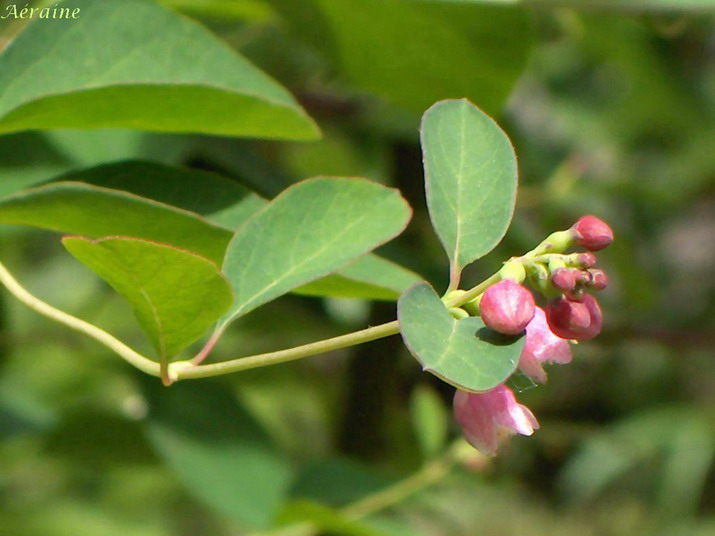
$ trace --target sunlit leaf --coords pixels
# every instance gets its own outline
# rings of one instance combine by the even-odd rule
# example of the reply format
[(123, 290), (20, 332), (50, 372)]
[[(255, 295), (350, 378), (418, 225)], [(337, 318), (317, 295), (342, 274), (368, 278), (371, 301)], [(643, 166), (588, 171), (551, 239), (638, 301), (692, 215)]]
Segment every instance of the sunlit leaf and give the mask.
[(57, 18), (36, 19), (0, 55), (0, 132), (45, 128), (131, 128), (156, 131), (197, 132), (226, 135), (297, 139), (314, 138), (319, 134), (317, 127), (285, 89), (199, 25), (147, 0), (74, 0), (58, 4), (55, 8), (77, 10), (78, 17), (72, 20)]
[(515, 371), (524, 342), (524, 337), (515, 337), (502, 335), (487, 328), (479, 317), (470, 317), (459, 320), (454, 319), (441, 300), (428, 284), (424, 283), (412, 287), (398, 301), (398, 318), (403, 339), (414, 357), (422, 364), (424, 369), (460, 389), (477, 392), (492, 389), (507, 379)]
[(423, 116), (421, 134), (428, 207), (434, 227), (449, 257), (453, 281), (457, 278), (463, 267), (491, 251), (502, 239), (512, 218), (517, 188), (517, 164), (513, 148), (507, 136), (493, 120), (468, 101), (462, 99), (441, 101), (430, 108)]
[(229, 307), (232, 301), (230, 286), (214, 263), (195, 254), (166, 245), (132, 238), (116, 237), (93, 240), (80, 237), (64, 237), (63, 244), (70, 253), (104, 279), (131, 304), (139, 321), (161, 359), (170, 358), (203, 335), (208, 329)]
[(356, 178), (331, 178), (326, 177), (307, 180), (287, 189), (242, 226), (228, 246), (223, 270), (233, 285), (236, 302), (225, 318), (226, 323), (295, 288), (332, 272), (399, 234), (405, 227), (411, 215), (410, 208), (398, 192), (367, 180)]

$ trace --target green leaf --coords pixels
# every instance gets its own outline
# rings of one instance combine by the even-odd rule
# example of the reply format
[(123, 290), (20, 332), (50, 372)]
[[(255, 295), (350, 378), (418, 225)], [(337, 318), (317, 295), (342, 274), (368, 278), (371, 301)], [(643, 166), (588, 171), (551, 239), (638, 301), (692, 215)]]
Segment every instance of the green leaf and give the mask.
[(68, 233), (75, 233), (95, 238), (116, 235), (136, 237), (173, 245), (202, 255), (221, 264), (226, 246), (231, 238), (231, 232), (203, 219), (196, 214), (120, 191), (75, 182), (56, 182), (22, 191), (0, 200), (0, 223), (28, 225)]
[(292, 292), (296, 293), (315, 296), (328, 296), (346, 298), (356, 298), (391, 301), (397, 300), (402, 293), (412, 285), (422, 280), (423, 278), (401, 266), (374, 254), (369, 254), (348, 265), (340, 271), (299, 287)]
[(80, 10), (78, 19), (36, 19), (0, 55), (0, 132), (48, 128), (128, 128), (157, 131), (196, 132), (226, 135), (294, 139), (315, 139), (319, 133), (317, 127), (286, 90), (201, 26), (147, 0), (75, 0), (58, 4), (57, 8)]
[(140, 377), (149, 401), (149, 411), (146, 428), (149, 439), (161, 457), (186, 486), (186, 490), (220, 513), (238, 522), (241, 526), (262, 529), (268, 528), (287, 493), (291, 470), (287, 462), (263, 429), (222, 383), (205, 379), (198, 382), (180, 382), (167, 389), (163, 388), (155, 381)]
[[(142, 161), (126, 161), (70, 172), (49, 183), (0, 199), (0, 223), (24, 224), (66, 233), (74, 233), (96, 238), (116, 235), (137, 237), (169, 244), (201, 254), (220, 264), (223, 260), (226, 247), (236, 230), (251, 216), (267, 204), (266, 200), (235, 182), (222, 176), (198, 170), (176, 168)], [(405, 289), (421, 278), (403, 267), (372, 254), (359, 259), (342, 270), (298, 289), (300, 294), (387, 300), (396, 300)]]
[(42, 134), (37, 132), (25, 132), (23, 133), (9, 134), (0, 136), (0, 197), (16, 192), (67, 170), (71, 167), (71, 161), (54, 148)]
[(488, 253), (502, 240), (512, 218), (518, 182), (516, 156), (508, 138), (495, 122), (466, 99), (440, 101), (425, 112), (422, 122), (421, 137), (424, 160), (427, 202), (432, 223), (450, 259), (452, 282), (457, 281), (462, 269), (468, 264)]
[(62, 242), (69, 252), (105, 280), (131, 304), (139, 321), (162, 360), (170, 358), (203, 335), (208, 329), (231, 306), (232, 298), (230, 286), (214, 263), (195, 254), (166, 245), (130, 238), (116, 237), (93, 240), (80, 237), (65, 237)]
[(397, 191), (363, 179), (324, 177), (304, 181), (287, 189), (242, 226), (228, 246), (223, 270), (233, 285), (236, 298), (235, 304), (224, 319), (226, 323), (297, 287), (334, 271), (399, 234), (409, 221), (411, 209)]
[(395, 483), (394, 478), (389, 478), (368, 465), (346, 458), (335, 457), (317, 459), (305, 465), (297, 476), (291, 491), (292, 496), (320, 503), (335, 508), (343, 507), (377, 493)]
[(316, 24), (326, 24), (332, 31), (329, 39), (322, 38), (323, 42), (335, 49), (339, 66), (349, 80), (362, 89), (382, 96), (393, 103), (418, 113), (445, 96), (469, 97), (494, 113), (500, 109), (525, 65), (530, 43), (530, 26), (528, 16), (523, 10), (465, 4), (461, 5), (403, 0), (315, 0), (320, 7), (325, 21), (318, 20)]
[(515, 371), (524, 343), (524, 337), (505, 336), (487, 328), (479, 317), (470, 317), (459, 320), (454, 319), (432, 288), (426, 282), (413, 287), (401, 297), (398, 303), (398, 318), (404, 342), (415, 358), (423, 365), (423, 369), (434, 374), (449, 383), (462, 390), (477, 392), (489, 390), (503, 382)]
[(428, 385), (419, 385), (413, 393), (410, 402), (410, 411), (415, 432), (422, 452), (425, 458), (428, 459), (438, 454), (446, 444), (448, 430), (450, 421), (444, 403), (435, 390)]
[[(166, 166), (144, 161), (128, 161), (102, 165), (65, 174), (55, 180), (62, 182), (72, 181), (129, 193), (144, 198), (200, 215), (229, 231), (237, 229), (247, 219), (267, 203), (263, 198), (232, 180), (220, 175), (199, 170)], [(224, 236), (224, 248), (230, 239), (232, 234)], [(107, 234), (129, 234), (115, 232)]]

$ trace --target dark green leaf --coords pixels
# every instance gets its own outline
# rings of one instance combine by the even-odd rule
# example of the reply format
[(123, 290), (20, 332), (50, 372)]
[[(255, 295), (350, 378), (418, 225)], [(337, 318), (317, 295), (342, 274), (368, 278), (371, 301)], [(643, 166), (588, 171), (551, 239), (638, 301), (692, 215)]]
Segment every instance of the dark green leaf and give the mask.
[(154, 380), (142, 378), (149, 401), (149, 412), (146, 427), (149, 438), (159, 455), (184, 483), (187, 490), (212, 508), (236, 521), (245, 527), (268, 528), (287, 492), (291, 472), (287, 462), (261, 427), (223, 384), (209, 380), (180, 382), (167, 389), (163, 388)]
[(236, 302), (225, 318), (226, 323), (297, 287), (334, 271), (400, 233), (408, 222), (411, 212), (409, 207), (397, 191), (363, 179), (331, 178), (326, 177), (304, 181), (286, 190), (241, 227), (229, 245), (224, 264), (224, 271), (234, 287)]
[(398, 318), (403, 339), (413, 355), (423, 366), (424, 370), (432, 373), (454, 386), (463, 390), (476, 392), (489, 390), (503, 382), (515, 371), (524, 343), (524, 337), (515, 337), (502, 335), (487, 328), (479, 317), (470, 317), (459, 320), (454, 319), (433, 289), (426, 282), (412, 287), (398, 301)]
[(204, 220), (196, 214), (120, 191), (75, 182), (57, 182), (29, 189), (0, 200), (0, 222), (33, 226), (68, 233), (74, 233), (96, 238), (106, 236), (120, 235), (142, 238), (168, 244), (195, 252), (221, 264), (225, 249), (231, 237), (230, 231)]
[(0, 55), (0, 132), (45, 128), (132, 128), (157, 131), (198, 132), (228, 135), (296, 139), (316, 138), (319, 130), (287, 91), (199, 25), (147, 0), (72, 0), (56, 7), (80, 10), (77, 19), (36, 19)]
[(456, 280), (464, 267), (492, 250), (502, 239), (512, 218), (518, 181), (516, 158), (513, 148), (508, 138), (495, 122), (466, 99), (440, 101), (424, 113), (421, 132), (428, 206), (434, 227), (450, 259), (452, 280)]
[[(129, 161), (110, 164), (66, 174), (57, 180), (64, 181), (75, 181), (115, 190), (125, 191), (135, 195), (196, 213), (221, 226), (235, 231), (252, 215), (267, 204), (266, 200), (235, 182), (219, 175), (198, 170), (169, 167), (148, 162)], [(419, 276), (400, 266), (373, 254), (369, 254), (357, 260), (338, 272), (298, 288), (295, 292), (306, 295), (388, 300), (396, 300), (402, 292), (411, 285), (421, 280)], [(127, 235), (131, 234), (119, 228), (103, 233), (107, 235)], [(77, 229), (61, 229), (65, 231), (102, 236)], [(221, 242), (223, 248), (230, 238), (227, 234)], [(146, 223), (144, 232), (152, 228)], [(152, 221), (161, 216), (157, 212)], [(139, 235), (148, 238), (161, 239), (149, 236)], [(210, 240), (210, 232), (205, 239)]]
[(524, 11), (500, 7), (471, 5), (455, 5), (407, 0), (316, 0), (332, 33), (331, 40), (322, 39), (324, 43), (334, 44), (338, 61), (347, 78), (363, 89), (385, 97), (391, 102), (420, 113), (437, 100), (446, 97), (468, 97), (494, 113), (499, 110), (524, 66), (530, 43), (529, 22)]
[(63, 244), (69, 252), (101, 277), (131, 303), (138, 319), (161, 359), (170, 358), (203, 335), (208, 329), (232, 304), (231, 287), (213, 262), (195, 254), (166, 245), (130, 238), (116, 237), (93, 240), (77, 237), (64, 237)]

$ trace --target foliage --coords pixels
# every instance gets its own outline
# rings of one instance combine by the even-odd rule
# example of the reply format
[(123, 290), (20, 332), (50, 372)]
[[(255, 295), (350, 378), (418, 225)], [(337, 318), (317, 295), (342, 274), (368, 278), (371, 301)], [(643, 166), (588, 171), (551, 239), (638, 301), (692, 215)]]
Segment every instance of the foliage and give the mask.
[[(0, 527), (10, 535), (115, 534), (252, 534), (255, 530), (342, 534), (504, 534), (707, 534), (713, 531), (713, 338), (713, 271), (715, 143), (711, 0), (512, 1), (186, 0), (64, 0), (83, 14), (78, 20), (0, 18), (0, 209), (2, 261), (34, 295), (98, 326), (167, 367), (209, 348), (208, 366), (337, 336), (400, 317), (406, 344), (431, 374), (424, 374), (394, 336), (292, 363), (208, 379), (180, 381), (167, 389), (100, 346), (27, 311), (3, 292), (0, 351)], [(458, 432), (446, 419), (453, 390), (435, 376), (475, 391), (497, 385), (514, 371), (523, 340), (493, 341), (466, 336), (481, 329), (480, 318), (455, 319), (437, 296), (461, 283), (467, 289), (499, 269), (499, 261), (524, 252), (554, 229), (566, 228), (585, 212), (605, 217), (616, 230), (616, 243), (601, 257), (613, 279), (604, 296), (604, 332), (600, 340), (577, 346), (571, 367), (550, 371), (547, 387), (532, 390), (527, 378), (511, 377), (520, 399), (537, 413), (543, 429), (493, 460), (447, 445)], [(199, 341), (221, 315), (217, 340)], [(477, 369), (462, 358), (473, 351), (486, 357)], [(424, 152), (427, 192), (423, 190), (420, 145)]]

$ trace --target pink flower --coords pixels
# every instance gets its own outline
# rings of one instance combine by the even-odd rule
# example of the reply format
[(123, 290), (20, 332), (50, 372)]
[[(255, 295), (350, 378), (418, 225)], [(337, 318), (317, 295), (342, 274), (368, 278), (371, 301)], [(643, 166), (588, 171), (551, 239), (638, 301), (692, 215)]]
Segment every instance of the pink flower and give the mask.
[(567, 297), (561, 297), (549, 303), (546, 310), (546, 316), (549, 327), (558, 336), (565, 339), (572, 339), (582, 341), (593, 338), (600, 333), (602, 326), (602, 313), (599, 305), (595, 298), (588, 294), (583, 294), (578, 301)]
[(532, 321), (526, 326), (526, 341), (519, 360), (519, 370), (537, 382), (544, 383), (547, 378), (542, 365), (548, 363), (566, 364), (572, 360), (572, 354), (569, 342), (553, 333), (548, 325), (544, 311), (540, 307), (536, 307), (535, 315)]
[(490, 287), (484, 292), (479, 306), (482, 319), (488, 327), (500, 333), (514, 335), (522, 333), (534, 315), (535, 303), (532, 295), (527, 289), (510, 279), (505, 279)]
[(605, 248), (611, 244), (613, 240), (613, 232), (607, 224), (595, 216), (587, 215), (579, 219), (570, 229), (574, 234), (576, 243), (582, 247), (590, 251), (597, 251)]
[(563, 292), (571, 291), (575, 289), (577, 282), (577, 276), (580, 271), (576, 269), (568, 268), (558, 268), (552, 272), (551, 281), (555, 288)]
[(516, 433), (527, 436), (531, 435), (535, 429), (539, 428), (538, 421), (527, 407), (518, 403), (512, 391), (502, 384), (485, 393), (473, 393), (457, 390), (454, 399), (454, 412), (456, 420), (462, 428), (465, 439), (480, 452), (487, 455), (495, 455), (500, 442), (507, 437)]

